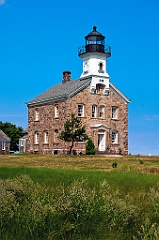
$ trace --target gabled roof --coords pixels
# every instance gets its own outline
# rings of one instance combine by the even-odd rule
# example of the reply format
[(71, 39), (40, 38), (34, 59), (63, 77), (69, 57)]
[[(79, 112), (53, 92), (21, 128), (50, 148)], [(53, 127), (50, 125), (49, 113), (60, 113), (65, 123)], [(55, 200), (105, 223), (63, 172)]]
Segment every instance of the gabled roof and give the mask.
[(52, 87), (46, 91), (30, 101), (26, 103), (28, 105), (26, 106), (40, 105), (46, 103), (53, 102), (57, 102), (66, 100), (70, 98), (88, 86), (89, 86), (91, 80), (89, 77), (89, 79), (82, 80), (84, 79), (79, 79), (72, 81), (67, 81), (66, 83), (62, 84), (58, 84)]
[(4, 141), (9, 142), (11, 141), (9, 137), (0, 129), (0, 141)]
[(111, 90), (117, 94), (124, 102), (129, 103), (130, 101), (130, 99), (129, 99), (116, 87), (113, 83), (109, 82), (109, 86)]
[(24, 136), (19, 139), (21, 140), (28, 139), (28, 135), (24, 135)]
[[(28, 107), (29, 106), (36, 106), (48, 103), (58, 102), (66, 100), (72, 97), (84, 89), (90, 84), (92, 77), (93, 76), (89, 76), (75, 80), (67, 81), (67, 82), (62, 84), (58, 84), (52, 87), (43, 93), (37, 96), (37, 97), (26, 103)], [(124, 102), (129, 103), (130, 101), (115, 85), (110, 82), (109, 81), (109, 86), (111, 90), (117, 94)]]

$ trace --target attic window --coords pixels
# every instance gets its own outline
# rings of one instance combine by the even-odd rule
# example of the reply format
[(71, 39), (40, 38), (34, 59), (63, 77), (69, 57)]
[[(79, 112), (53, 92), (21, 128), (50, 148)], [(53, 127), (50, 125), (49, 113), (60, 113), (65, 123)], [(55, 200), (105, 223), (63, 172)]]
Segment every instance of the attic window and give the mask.
[(103, 93), (104, 85), (102, 84), (96, 84), (96, 93), (99, 94)]

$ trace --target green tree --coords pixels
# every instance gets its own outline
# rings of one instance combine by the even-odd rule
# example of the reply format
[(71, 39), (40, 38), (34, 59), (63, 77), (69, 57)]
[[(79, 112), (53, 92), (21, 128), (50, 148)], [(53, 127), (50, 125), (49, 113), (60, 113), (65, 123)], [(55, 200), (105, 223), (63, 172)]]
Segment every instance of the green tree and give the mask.
[(89, 137), (87, 142), (86, 149), (86, 154), (89, 155), (95, 155), (96, 152), (94, 144), (90, 138)]
[(74, 145), (74, 142), (81, 141), (83, 141), (87, 139), (88, 137), (85, 132), (85, 126), (83, 126), (82, 122), (79, 118), (74, 115), (76, 114), (71, 114), (71, 119), (66, 121), (64, 125), (64, 131), (62, 131), (59, 137), (62, 140), (67, 142), (71, 142), (71, 145), (68, 154), (70, 154), (72, 153), (72, 149)]
[(19, 138), (23, 136), (23, 128), (21, 127), (15, 127), (17, 126), (8, 122), (3, 123), (3, 122), (0, 121), (0, 128), (11, 140), (10, 150), (15, 151), (19, 150)]

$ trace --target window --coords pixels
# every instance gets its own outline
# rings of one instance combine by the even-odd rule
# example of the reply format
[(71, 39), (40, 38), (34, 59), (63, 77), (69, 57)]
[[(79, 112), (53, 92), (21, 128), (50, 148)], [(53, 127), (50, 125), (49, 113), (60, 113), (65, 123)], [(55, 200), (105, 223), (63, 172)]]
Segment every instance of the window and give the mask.
[(35, 135), (35, 144), (39, 144), (39, 132), (36, 132)]
[(39, 121), (39, 109), (35, 109), (35, 121)]
[(101, 90), (100, 85), (100, 84), (96, 84), (96, 93), (100, 93), (100, 88)]
[(2, 141), (2, 150), (5, 150), (5, 143), (6, 142)]
[(99, 117), (102, 117), (100, 118), (104, 117), (104, 108), (105, 107), (101, 106), (99, 108)]
[(44, 143), (47, 144), (48, 144), (48, 131), (45, 131), (44, 134)]
[(54, 143), (59, 144), (59, 139), (58, 137), (59, 133), (58, 135), (59, 131), (60, 130), (56, 129), (54, 131), (54, 136), (53, 134), (54, 139)]
[(79, 117), (83, 117), (84, 115), (84, 107), (81, 103), (79, 106), (78, 104), (78, 115)]
[(113, 131), (112, 134), (112, 144), (118, 144), (118, 132), (117, 131)]
[(113, 119), (117, 119), (118, 117), (118, 108), (116, 107), (112, 107), (112, 117)]
[(24, 146), (24, 140), (21, 139), (20, 142), (20, 146)]
[(58, 118), (59, 116), (58, 105), (56, 105), (55, 108), (55, 117)]
[[(96, 85), (96, 93), (98, 94), (102, 94), (104, 89), (104, 85), (99, 83), (97, 84)], [(102, 79), (101, 80), (102, 82)]]
[(96, 117), (96, 105), (92, 105), (92, 117)]
[(101, 61), (99, 64), (99, 68), (98, 72), (104, 72), (103, 69), (103, 63)]

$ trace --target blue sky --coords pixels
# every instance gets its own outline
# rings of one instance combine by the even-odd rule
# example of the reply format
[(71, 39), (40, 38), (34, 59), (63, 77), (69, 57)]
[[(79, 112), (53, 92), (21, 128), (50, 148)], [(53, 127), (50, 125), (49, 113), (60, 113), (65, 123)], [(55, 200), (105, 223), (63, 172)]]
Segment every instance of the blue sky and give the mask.
[(10, 122), (18, 126), (27, 127), (27, 108), (25, 103), (54, 85), (61, 82), (63, 70), (71, 70), (73, 79), (79, 78), (82, 72), (82, 60), (78, 56), (78, 47), (85, 44), (84, 37), (91, 31), (95, 24), (99, 32), (106, 36), (106, 43), (112, 47), (112, 55), (107, 62), (107, 70), (111, 78), (112, 83), (116, 85), (128, 98), (132, 100), (129, 106), (129, 153), (134, 154), (146, 154), (159, 155), (159, 49), (159, 0), (102, 0), (98, 1), (94, 0), (82, 0), (78, 1), (68, 0), (42, 0), (0, 0), (0, 121), (5, 122)]

